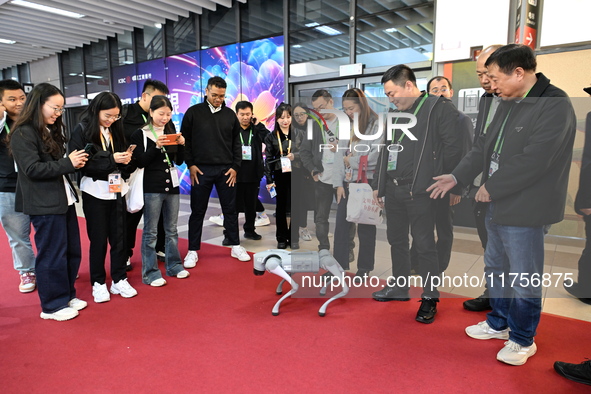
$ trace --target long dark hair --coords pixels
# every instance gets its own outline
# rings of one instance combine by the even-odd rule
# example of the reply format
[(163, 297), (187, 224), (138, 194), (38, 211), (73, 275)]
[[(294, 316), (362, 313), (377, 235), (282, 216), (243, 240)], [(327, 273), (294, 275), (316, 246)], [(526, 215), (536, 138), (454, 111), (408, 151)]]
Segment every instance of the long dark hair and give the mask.
[[(365, 94), (363, 91), (357, 88), (348, 89), (343, 95), (342, 101), (352, 101), (358, 104), (360, 108), (359, 119), (359, 130), (362, 134), (366, 134), (367, 130), (369, 124), (372, 120), (377, 119), (378, 115), (370, 107)], [(353, 133), (351, 136), (351, 140), (356, 141), (360, 139)]]
[[(152, 97), (150, 104), (150, 110), (155, 111), (160, 108), (164, 107), (168, 107), (172, 111), (174, 110), (170, 101), (166, 96), (162, 95), (157, 95)], [(172, 134), (176, 133), (176, 132), (172, 119), (165, 125), (163, 133), (166, 134)], [(146, 125), (152, 124), (153, 120), (151, 115), (149, 113)]]
[[(292, 108), (290, 104), (284, 103), (283, 102), (277, 107), (275, 115), (275, 123), (274, 132), (280, 131), (282, 135), (281, 129), (279, 125), (278, 119), (282, 116), (284, 112), (286, 112), (290, 115), (292, 115)], [(290, 125), (290, 130), (288, 134), (287, 138), (291, 139), (291, 127)], [(293, 126), (293, 122), (292, 120), (292, 124)]]
[[(84, 126), (84, 135), (86, 139), (98, 146), (101, 146), (100, 115), (100, 111), (114, 108), (118, 108), (121, 116), (122, 107), (121, 100), (117, 94), (110, 92), (101, 92), (92, 100), (90, 104), (83, 113), (81, 122)], [(125, 148), (125, 139), (123, 129), (123, 121), (120, 119), (111, 124), (109, 129), (113, 138), (114, 147), (117, 151)]]
[(299, 102), (294, 104), (292, 108), (293, 108), (292, 119), (293, 117), (292, 123), (293, 127), (297, 128), (298, 129), (307, 130), (307, 124), (305, 123), (301, 126), (295, 119), (295, 109), (298, 107), (302, 108), (308, 115), (309, 118), (310, 109), (305, 103), (301, 102)]
[[(43, 105), (47, 102), (49, 98), (56, 95), (60, 95), (65, 98), (64, 94), (56, 87), (48, 83), (40, 83), (34, 87), (27, 97), (24, 107), (13, 127), (15, 131), (21, 126), (25, 125), (29, 125), (34, 128), (41, 138), (44, 145), (44, 152), (49, 154), (56, 159), (60, 158), (64, 155), (66, 139), (62, 119), (60, 115), (53, 124), (45, 125), (42, 109)], [(13, 133), (9, 135), (8, 144), (10, 141), (10, 137)]]

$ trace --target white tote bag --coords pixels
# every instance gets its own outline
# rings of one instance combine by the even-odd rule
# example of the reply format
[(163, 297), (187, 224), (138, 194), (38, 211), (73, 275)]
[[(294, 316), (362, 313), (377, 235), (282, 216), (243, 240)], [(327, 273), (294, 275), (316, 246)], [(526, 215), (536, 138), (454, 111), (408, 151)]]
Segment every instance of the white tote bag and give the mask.
[(370, 185), (366, 183), (349, 183), (349, 195), (347, 205), (347, 215), (346, 220), (354, 223), (372, 225), (379, 225), (383, 222), (382, 210), (373, 199), (373, 191)]
[[(127, 211), (131, 213), (135, 213), (139, 211), (143, 208), (144, 204), (143, 180), (144, 176), (144, 168), (137, 168), (130, 176), (128, 182), (129, 190), (125, 196), (126, 200), (127, 207)], [(144, 152), (147, 148), (147, 139), (144, 132)]]

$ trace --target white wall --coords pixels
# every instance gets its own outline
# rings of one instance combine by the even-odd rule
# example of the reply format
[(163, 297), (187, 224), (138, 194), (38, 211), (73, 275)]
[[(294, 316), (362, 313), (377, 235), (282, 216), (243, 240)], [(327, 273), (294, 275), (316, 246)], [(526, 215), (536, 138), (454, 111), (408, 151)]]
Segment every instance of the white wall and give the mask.
[(49, 83), (61, 89), (59, 74), (59, 68), (58, 55), (54, 55), (47, 58), (31, 62), (29, 65), (30, 70), (31, 82), (34, 84), (45, 82)]

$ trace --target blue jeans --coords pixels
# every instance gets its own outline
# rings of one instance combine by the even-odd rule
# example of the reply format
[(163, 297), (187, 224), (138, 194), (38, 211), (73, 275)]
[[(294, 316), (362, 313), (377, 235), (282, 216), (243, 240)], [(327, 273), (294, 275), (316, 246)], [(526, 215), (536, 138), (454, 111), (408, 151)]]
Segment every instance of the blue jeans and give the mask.
[(7, 235), (12, 252), (14, 269), (22, 273), (35, 271), (35, 256), (30, 241), (31, 221), (29, 216), (15, 210), (15, 192), (0, 192), (0, 221)]
[[(509, 226), (497, 224), (492, 221), (495, 207), (495, 203), (490, 203), (487, 210), (485, 222), (488, 235), (488, 240), (484, 258), (486, 275), (492, 309), (487, 315), (487, 322), (492, 329), (499, 330), (510, 328), (510, 339), (523, 346), (531, 346), (540, 318), (542, 306), (542, 290), (541, 281), (543, 273), (544, 259), (544, 226), (534, 227), (525, 227)], [(540, 279), (538, 287), (531, 285), (532, 278)]]
[(78, 221), (75, 206), (71, 204), (66, 214), (40, 215), (31, 215), (31, 221), (35, 230), (35, 243), (37, 248), (36, 271), (38, 293), (41, 303), (42, 311), (46, 313), (53, 313), (67, 307), (70, 300), (76, 297), (75, 282), (81, 259), (81, 248)]
[(162, 211), (164, 216), (165, 244), (166, 255), (165, 260), (166, 274), (169, 276), (175, 276), (184, 269), (181, 260), (180, 254), (178, 248), (178, 236), (177, 225), (180, 200), (179, 194), (157, 193), (144, 193), (144, 225), (141, 250), (142, 254), (142, 282), (148, 284), (163, 277), (158, 267), (158, 262), (155, 249), (157, 238), (158, 222)]

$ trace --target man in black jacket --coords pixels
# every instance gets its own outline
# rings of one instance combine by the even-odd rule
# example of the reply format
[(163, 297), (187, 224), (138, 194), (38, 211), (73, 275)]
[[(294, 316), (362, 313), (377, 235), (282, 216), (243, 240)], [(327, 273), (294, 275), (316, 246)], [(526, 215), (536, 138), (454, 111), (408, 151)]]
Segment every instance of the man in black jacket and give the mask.
[(242, 261), (250, 261), (250, 256), (240, 244), (238, 225), (238, 214), (236, 208), (236, 177), (242, 161), (242, 148), (240, 138), (240, 124), (236, 115), (224, 102), (227, 83), (220, 77), (213, 77), (208, 80), (204, 102), (190, 107), (184, 115), (181, 127), (181, 132), (185, 138), (185, 162), (189, 169), (192, 186), (191, 191), (191, 214), (189, 220), (189, 250), (184, 261), (184, 268), (194, 268), (198, 260), (197, 250), (200, 250), (204, 218), (206, 213), (211, 192), (215, 185), (224, 217), (225, 246), (232, 246), (231, 256)]
[[(125, 139), (129, 142), (133, 133), (137, 130), (141, 128), (147, 123), (151, 101), (154, 96), (161, 95), (165, 96), (169, 94), (169, 89), (163, 82), (156, 80), (149, 79), (145, 81), (140, 99), (136, 103), (124, 106), (124, 114), (123, 123)], [(137, 227), (143, 215), (143, 209), (135, 213), (127, 213), (126, 221), (127, 269), (128, 271), (132, 269), (130, 258), (132, 257), (135, 244)], [(156, 245), (157, 257), (162, 260), (165, 258), (165, 236), (163, 224), (163, 216), (161, 215), (158, 226), (158, 237)]]
[(243, 209), (245, 214), (244, 233), (244, 238), (255, 240), (259, 240), (263, 237), (255, 232), (255, 227), (256, 211), (260, 182), (264, 172), (264, 166), (262, 152), (262, 144), (269, 132), (264, 125), (257, 119), (253, 117), (253, 104), (247, 101), (240, 101), (235, 106), (236, 112), (241, 128), (239, 136), (242, 148), (242, 160), (240, 170), (237, 175), (236, 185), (237, 207)]
[(576, 115), (567, 94), (552, 84), (542, 73), (536, 73), (536, 60), (533, 50), (526, 45), (510, 44), (496, 50), (486, 62), (491, 87), (502, 100), (485, 136), (481, 136), (471, 151), (452, 172), (435, 178), (437, 182), (429, 188), (432, 197), (437, 198), (459, 183), (465, 185), (470, 183), (478, 173), (483, 172), (482, 184), (475, 196), (476, 201), (489, 203), (485, 220), (488, 236), (484, 259), (486, 276), (492, 309), (485, 321), (466, 328), (467, 336), (478, 339), (509, 339), (497, 355), (497, 360), (513, 365), (523, 365), (537, 350), (534, 338), (541, 314), (544, 267), (544, 226), (563, 220), (576, 126)]
[(20, 212), (15, 212), (15, 196), (17, 176), (14, 159), (9, 153), (5, 142), (24, 106), (26, 97), (21, 84), (13, 80), (2, 80), (0, 84), (0, 116), (4, 116), (4, 108), (6, 112), (4, 123), (0, 129), (0, 221), (11, 245), (14, 268), (19, 272), (20, 278), (19, 292), (26, 293), (34, 291), (36, 287), (35, 266), (35, 257), (30, 240), (30, 233), (31, 225), (29, 216)]
[(408, 129), (414, 136), (415, 140), (399, 129), (395, 129), (392, 136), (388, 136), (387, 149), (382, 149), (373, 179), (374, 197), (383, 208), (383, 197), (386, 197), (387, 237), (391, 248), (392, 268), (392, 278), (383, 290), (373, 293), (373, 297), (378, 301), (409, 301), (410, 271), (409, 242), (408, 234), (410, 229), (416, 247), (423, 290), (421, 306), (415, 320), (424, 323), (430, 323), (434, 321), (439, 294), (436, 282), (432, 279), (440, 273), (434, 236), (435, 204), (430, 198), (426, 190), (433, 182), (432, 178), (442, 170), (454, 168), (462, 156), (462, 135), (456, 131), (458, 119), (458, 111), (449, 99), (438, 96), (430, 96), (417, 88), (415, 74), (407, 65), (397, 65), (388, 70), (382, 78), (386, 95), (397, 108), (397, 113), (405, 113), (405, 117), (398, 117), (394, 114), (395, 123), (408, 123), (408, 116), (413, 115), (416, 120), (416, 125)]

